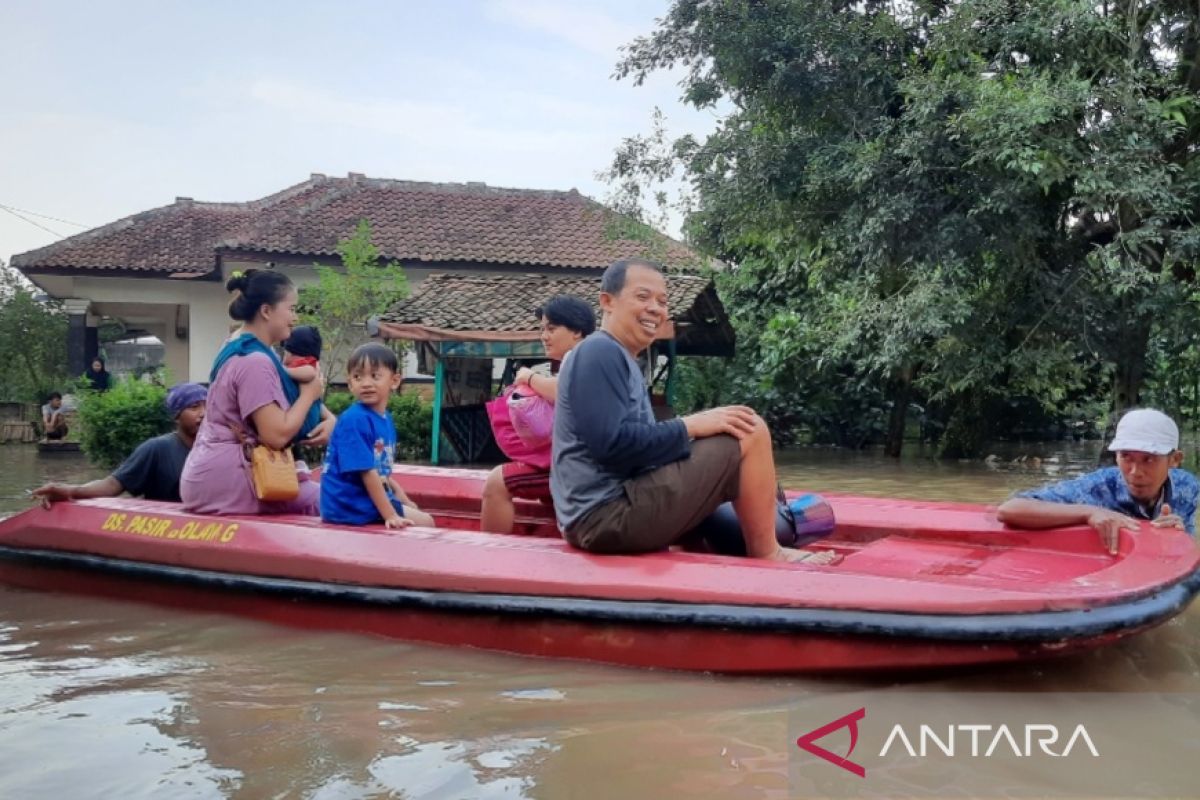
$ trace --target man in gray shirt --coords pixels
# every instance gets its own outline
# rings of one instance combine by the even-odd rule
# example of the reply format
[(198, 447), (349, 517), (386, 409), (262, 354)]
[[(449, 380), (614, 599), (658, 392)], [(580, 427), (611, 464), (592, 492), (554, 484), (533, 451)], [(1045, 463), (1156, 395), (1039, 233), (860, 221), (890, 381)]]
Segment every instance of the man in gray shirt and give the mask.
[(42, 406), (43, 424), (43, 435), (46, 440), (62, 440), (69, 431), (65, 416), (66, 410), (63, 406), (63, 399), (61, 393), (53, 392), (49, 397), (47, 403)]
[(770, 434), (765, 423), (748, 406), (723, 406), (676, 419), (655, 422), (644, 378), (635, 359), (669, 323), (666, 281), (660, 266), (650, 261), (634, 259), (615, 262), (605, 271), (601, 285), (602, 328), (577, 346), (559, 374), (554, 430), (551, 487), (559, 526), (571, 545), (596, 553), (635, 553), (661, 550), (680, 540), (723, 502), (733, 500), (751, 557), (823, 564), (836, 559), (832, 552), (808, 553), (780, 548), (775, 536), (776, 482)]

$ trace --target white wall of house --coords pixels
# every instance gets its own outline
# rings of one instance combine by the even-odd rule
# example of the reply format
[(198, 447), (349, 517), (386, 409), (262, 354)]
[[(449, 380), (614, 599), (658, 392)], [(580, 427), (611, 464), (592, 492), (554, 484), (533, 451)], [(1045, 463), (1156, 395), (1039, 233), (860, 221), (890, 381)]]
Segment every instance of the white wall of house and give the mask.
[[(143, 328), (165, 344), (165, 364), (174, 380), (207, 381), (212, 362), (229, 335), (231, 322), (227, 312), (229, 297), (223, 282), (232, 271), (264, 267), (260, 262), (227, 262), (221, 281), (186, 279), (106, 277), (101, 269), (91, 276), (35, 275), (35, 282), (53, 296), (60, 299), (72, 298), (90, 300), (92, 314), (121, 318), (130, 327)], [(276, 268), (300, 286), (313, 282), (317, 276), (310, 266), (283, 265)], [(410, 288), (414, 288), (436, 269), (406, 267)], [(417, 376), (415, 348), (408, 353), (404, 367), (406, 376)], [(340, 381), (343, 365), (328, 364), (325, 371), (331, 380)]]
[(212, 365), (218, 352), (228, 339), (231, 331), (231, 321), (228, 315), (229, 296), (223, 285), (214, 283), (212, 293), (194, 299), (189, 308), (189, 324), (188, 339), (190, 380), (207, 383)]
[(189, 367), (190, 361), (189, 340), (176, 337), (174, 329), (168, 330), (168, 326), (163, 324), (158, 331), (151, 331), (165, 345), (164, 364), (172, 380), (193, 380)]
[(165, 364), (174, 380), (207, 381), (208, 368), (228, 334), (227, 295), (222, 285), (215, 282), (178, 279), (124, 278), (109, 278), (98, 276), (36, 276), (36, 282), (54, 297), (90, 300), (90, 314), (120, 318), (130, 327), (143, 328), (160, 339), (165, 345)]

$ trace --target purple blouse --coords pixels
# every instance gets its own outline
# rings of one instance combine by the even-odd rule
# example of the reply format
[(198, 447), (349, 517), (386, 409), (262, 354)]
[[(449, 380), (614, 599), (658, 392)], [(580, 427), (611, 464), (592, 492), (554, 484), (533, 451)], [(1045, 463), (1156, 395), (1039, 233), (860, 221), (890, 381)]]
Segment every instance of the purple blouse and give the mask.
[(259, 408), (274, 403), (285, 411), (290, 407), (275, 367), (267, 355), (259, 352), (232, 358), (223, 366), (209, 389), (206, 414), (180, 480), (180, 492), (185, 510), (197, 513), (218, 514), (272, 514), (287, 513), (319, 515), (319, 483), (301, 480), (299, 497), (292, 501), (267, 503), (256, 498), (241, 444), (230, 427), (231, 423), (240, 427), (252, 441), (257, 436), (251, 416)]

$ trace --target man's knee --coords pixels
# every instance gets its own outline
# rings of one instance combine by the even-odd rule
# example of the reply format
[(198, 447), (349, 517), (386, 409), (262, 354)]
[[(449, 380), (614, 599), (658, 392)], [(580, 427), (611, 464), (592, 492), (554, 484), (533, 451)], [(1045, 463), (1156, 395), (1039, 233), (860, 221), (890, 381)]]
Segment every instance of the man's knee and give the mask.
[(739, 440), (742, 456), (745, 457), (754, 452), (771, 451), (772, 443), (770, 431), (765, 421), (755, 413), (754, 418), (754, 425), (750, 433)]
[(509, 498), (509, 493), (504, 483), (502, 467), (498, 466), (490, 471), (485, 481), (482, 494), (483, 501), (492, 500), (504, 500)]

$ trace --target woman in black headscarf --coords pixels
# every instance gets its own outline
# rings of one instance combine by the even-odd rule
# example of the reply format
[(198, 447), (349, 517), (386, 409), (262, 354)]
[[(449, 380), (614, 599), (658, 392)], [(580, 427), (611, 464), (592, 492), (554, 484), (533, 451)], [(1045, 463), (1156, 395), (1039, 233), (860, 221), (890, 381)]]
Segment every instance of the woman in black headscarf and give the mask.
[(92, 360), (91, 364), (84, 374), (90, 383), (92, 390), (99, 392), (107, 391), (110, 387), (111, 374), (106, 371), (104, 360), (98, 356)]

